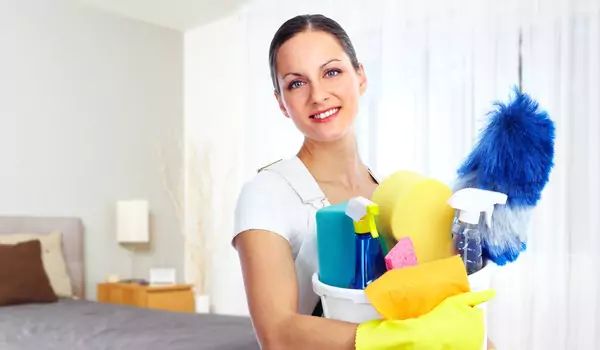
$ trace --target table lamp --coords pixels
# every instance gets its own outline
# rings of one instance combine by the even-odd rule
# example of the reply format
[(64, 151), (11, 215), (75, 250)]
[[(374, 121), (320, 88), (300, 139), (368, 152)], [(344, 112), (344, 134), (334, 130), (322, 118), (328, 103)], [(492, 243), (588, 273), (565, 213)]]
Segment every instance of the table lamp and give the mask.
[[(145, 200), (137, 200), (126, 200), (118, 201), (116, 205), (116, 227), (117, 241), (131, 250), (133, 254), (132, 261), (131, 273), (133, 276), (135, 269), (135, 249), (137, 245), (149, 243), (149, 203)], [(143, 280), (132, 279), (123, 282), (139, 282)]]
[(147, 201), (143, 200), (126, 200), (126, 201), (117, 201), (117, 226), (116, 230), (117, 234), (117, 241), (120, 243), (147, 243), (149, 240), (149, 206)]

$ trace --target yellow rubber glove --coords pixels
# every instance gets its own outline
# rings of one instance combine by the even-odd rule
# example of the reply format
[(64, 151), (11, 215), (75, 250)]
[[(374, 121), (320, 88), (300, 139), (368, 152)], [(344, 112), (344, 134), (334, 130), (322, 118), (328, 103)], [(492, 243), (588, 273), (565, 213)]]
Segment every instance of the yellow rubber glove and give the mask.
[(358, 326), (356, 336), (356, 350), (409, 350), (481, 350), (484, 343), (485, 331), (483, 309), (474, 307), (489, 300), (495, 296), (495, 290), (488, 290), (480, 292), (468, 292), (453, 296), (446, 299), (428, 313), (419, 317), (405, 320), (390, 320), (380, 319), (363, 323)]

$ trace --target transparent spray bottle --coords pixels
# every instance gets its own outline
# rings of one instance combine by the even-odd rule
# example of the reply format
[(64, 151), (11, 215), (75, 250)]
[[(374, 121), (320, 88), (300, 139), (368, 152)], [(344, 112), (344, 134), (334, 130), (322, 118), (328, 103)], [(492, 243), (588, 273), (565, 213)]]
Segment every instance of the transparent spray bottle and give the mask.
[(452, 234), (455, 248), (457, 252), (461, 257), (469, 275), (476, 272), (483, 268), (482, 245), (482, 240), (480, 222), (481, 212), (485, 213), (485, 224), (490, 228), (495, 204), (506, 204), (507, 199), (507, 195), (502, 193), (474, 188), (465, 188), (454, 193), (447, 203), (452, 207), (457, 210), (457, 214), (454, 220), (452, 228)]

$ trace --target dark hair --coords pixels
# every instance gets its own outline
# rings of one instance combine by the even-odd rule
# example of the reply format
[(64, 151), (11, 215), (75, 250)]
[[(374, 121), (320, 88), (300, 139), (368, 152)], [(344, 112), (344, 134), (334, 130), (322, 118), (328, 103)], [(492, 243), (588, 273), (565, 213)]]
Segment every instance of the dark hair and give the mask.
[(355, 69), (359, 69), (360, 66), (356, 54), (354, 47), (348, 35), (339, 23), (323, 15), (318, 14), (312, 15), (306, 14), (293, 17), (282, 24), (275, 34), (271, 42), (269, 52), (269, 63), (272, 82), (276, 92), (280, 92), (280, 88), (277, 80), (276, 69), (276, 58), (279, 48), (288, 40), (299, 33), (310, 30), (326, 32), (335, 36), (338, 41), (350, 59), (352, 64)]

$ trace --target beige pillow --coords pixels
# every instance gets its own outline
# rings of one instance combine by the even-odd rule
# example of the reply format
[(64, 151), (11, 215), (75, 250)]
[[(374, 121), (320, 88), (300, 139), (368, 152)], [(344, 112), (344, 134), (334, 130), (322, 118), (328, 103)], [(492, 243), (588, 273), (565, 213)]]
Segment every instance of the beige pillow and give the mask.
[(55, 293), (58, 297), (69, 298), (73, 296), (73, 290), (71, 281), (68, 272), (62, 249), (62, 236), (60, 232), (52, 232), (46, 235), (22, 233), (18, 233), (6, 235), (0, 235), (0, 244), (16, 244), (26, 241), (39, 240), (42, 248), (42, 259), (44, 267), (50, 281), (52, 287)]

